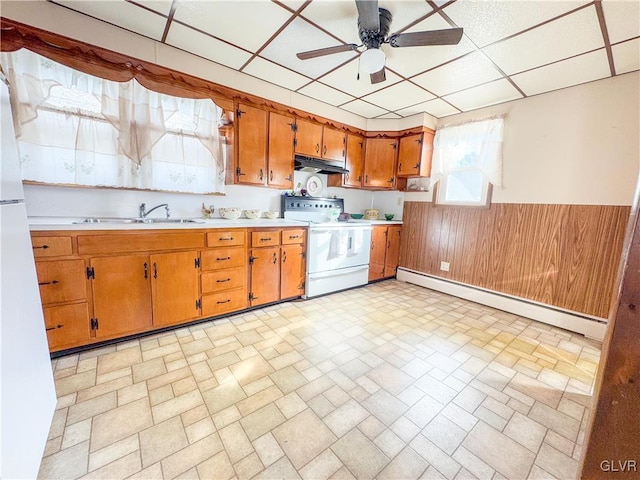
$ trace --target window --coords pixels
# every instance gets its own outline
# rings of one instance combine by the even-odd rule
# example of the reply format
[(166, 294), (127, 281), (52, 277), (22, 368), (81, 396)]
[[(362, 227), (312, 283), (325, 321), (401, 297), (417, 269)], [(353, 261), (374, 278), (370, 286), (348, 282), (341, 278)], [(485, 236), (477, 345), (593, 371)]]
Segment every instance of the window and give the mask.
[(23, 179), (50, 184), (102, 186), (200, 193), (224, 193), (225, 160), (224, 143), (217, 130), (223, 112), (209, 99), (180, 98), (148, 90), (136, 81), (118, 82), (102, 79), (72, 69), (23, 49), (12, 53), (3, 53), (1, 57), (3, 70), (8, 73)]
[(489, 204), (492, 185), (502, 186), (502, 153), (503, 119), (500, 118), (447, 127), (437, 130), (434, 142), (432, 181), (437, 187), (434, 192), (434, 200), (436, 204), (445, 205), (484, 206)]

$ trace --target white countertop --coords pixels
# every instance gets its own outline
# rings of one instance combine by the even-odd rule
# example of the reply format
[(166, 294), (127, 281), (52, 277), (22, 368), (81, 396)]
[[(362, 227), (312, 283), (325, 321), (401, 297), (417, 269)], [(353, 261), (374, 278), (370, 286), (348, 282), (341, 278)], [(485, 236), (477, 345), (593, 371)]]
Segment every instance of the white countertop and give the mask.
[(402, 225), (404, 221), (400, 220), (390, 220), (392, 221), (384, 220), (373, 220), (370, 222), (374, 225)]
[(293, 220), (279, 219), (250, 219), (242, 218), (231, 220), (220, 218), (205, 219), (201, 218), (192, 218), (197, 222), (189, 223), (120, 223), (116, 221), (107, 221), (99, 223), (82, 223), (83, 218), (72, 217), (29, 217), (28, 222), (31, 231), (77, 230), (86, 231), (109, 230), (144, 230), (195, 229), (237, 228), (260, 227), (307, 227), (308, 223)]

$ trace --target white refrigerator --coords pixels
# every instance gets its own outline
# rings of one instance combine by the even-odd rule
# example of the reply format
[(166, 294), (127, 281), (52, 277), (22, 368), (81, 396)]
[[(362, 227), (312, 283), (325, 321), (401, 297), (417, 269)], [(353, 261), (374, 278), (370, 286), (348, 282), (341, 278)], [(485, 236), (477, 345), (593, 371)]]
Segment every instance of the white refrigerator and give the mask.
[(9, 92), (5, 78), (0, 72), (1, 118), (0, 185), (0, 429), (0, 478), (9, 479), (36, 478), (56, 405), (56, 396), (43, 316), (28, 225), (16, 142), (9, 101)]

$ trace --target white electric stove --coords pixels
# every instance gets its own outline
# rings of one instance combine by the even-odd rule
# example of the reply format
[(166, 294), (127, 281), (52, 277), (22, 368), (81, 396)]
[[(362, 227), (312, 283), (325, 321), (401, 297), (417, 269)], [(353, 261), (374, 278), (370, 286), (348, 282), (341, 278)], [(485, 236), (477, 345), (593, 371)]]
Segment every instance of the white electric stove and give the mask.
[(340, 198), (297, 197), (282, 196), (282, 211), (285, 219), (308, 222), (309, 234), (307, 244), (307, 266), (305, 299), (363, 285), (368, 282), (368, 278), (372, 225), (369, 221), (351, 219), (347, 221), (331, 220), (329, 212), (334, 209), (344, 213), (344, 200)]

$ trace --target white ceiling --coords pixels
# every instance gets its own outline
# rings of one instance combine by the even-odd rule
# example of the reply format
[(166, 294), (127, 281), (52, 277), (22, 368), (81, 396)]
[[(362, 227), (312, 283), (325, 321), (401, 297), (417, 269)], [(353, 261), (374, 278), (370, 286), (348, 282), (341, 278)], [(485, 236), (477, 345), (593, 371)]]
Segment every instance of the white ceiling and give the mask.
[(633, 71), (640, 70), (640, 0), (555, 0), (551, 1), (531, 0), (380, 0), (378, 5), (392, 12), (391, 33), (463, 27), (464, 34), (459, 45), (394, 48), (383, 45), (386, 56), (386, 81), (372, 86), (366, 73), (358, 76), (358, 52), (351, 51), (302, 61), (295, 56), (297, 52), (351, 43), (360, 44), (357, 28), (357, 9), (353, 0), (198, 0), (100, 0), (84, 1), (50, 0), (54, 3), (189, 52), (247, 74), (368, 118), (400, 118), (425, 112), (438, 118)]

